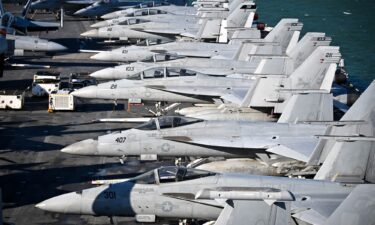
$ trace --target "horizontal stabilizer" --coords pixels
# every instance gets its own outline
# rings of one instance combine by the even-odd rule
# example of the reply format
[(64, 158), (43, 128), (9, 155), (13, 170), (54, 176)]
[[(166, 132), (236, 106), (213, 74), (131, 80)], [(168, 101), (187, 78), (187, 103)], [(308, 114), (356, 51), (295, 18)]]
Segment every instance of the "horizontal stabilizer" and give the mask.
[(358, 135), (349, 136), (339, 135), (316, 135), (316, 137), (323, 139), (331, 139), (337, 141), (349, 142), (360, 141), (371, 141), (371, 142), (375, 141), (375, 137), (362, 136)]
[(344, 225), (344, 224), (357, 225), (373, 225), (375, 220), (375, 215), (374, 211), (375, 205), (375, 185), (371, 184), (357, 185), (352, 192), (348, 196), (339, 206), (327, 220), (323, 225), (335, 225), (339, 224)]
[(290, 201), (294, 201), (294, 197), (290, 192), (271, 188), (249, 188), (225, 187), (224, 188), (204, 189), (197, 193), (196, 199), (214, 199), (218, 201), (224, 201), (224, 208), (215, 223), (215, 225), (240, 225), (257, 224), (280, 225), (288, 225), (290, 220), (291, 210), (290, 205)]
[(104, 118), (95, 120), (92, 122), (102, 122), (119, 123), (142, 123), (150, 121), (153, 118), (146, 118), (143, 117), (139, 118)]
[(367, 123), (363, 120), (352, 120), (350, 121), (299, 121), (299, 123), (309, 124), (316, 125), (320, 125), (337, 126), (354, 125), (362, 124)]
[(307, 162), (311, 153), (312, 152), (308, 152), (304, 154), (304, 152), (301, 152), (294, 150), (282, 145), (277, 145), (279, 146), (272, 147), (267, 149), (266, 151), (269, 152), (286, 157), (293, 159), (295, 159), (303, 162)]

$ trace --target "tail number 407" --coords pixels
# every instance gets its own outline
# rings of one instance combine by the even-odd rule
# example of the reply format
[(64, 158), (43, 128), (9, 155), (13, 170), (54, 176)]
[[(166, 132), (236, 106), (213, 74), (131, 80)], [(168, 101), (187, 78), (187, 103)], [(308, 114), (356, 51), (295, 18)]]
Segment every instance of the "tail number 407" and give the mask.
[(126, 137), (119, 137), (114, 140), (118, 143), (124, 143), (126, 139)]

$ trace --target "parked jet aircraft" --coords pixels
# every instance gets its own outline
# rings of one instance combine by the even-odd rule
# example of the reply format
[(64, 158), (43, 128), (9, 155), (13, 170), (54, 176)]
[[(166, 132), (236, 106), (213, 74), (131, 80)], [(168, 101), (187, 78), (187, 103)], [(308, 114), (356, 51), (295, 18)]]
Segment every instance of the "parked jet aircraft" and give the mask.
[[(132, 129), (102, 136), (97, 139), (89, 139), (75, 143), (64, 148), (62, 152), (81, 155), (122, 157), (127, 156), (148, 156), (154, 160), (158, 157), (179, 157), (183, 156), (202, 157), (220, 157), (231, 158), (235, 157), (260, 158), (268, 164), (280, 162), (280, 156), (306, 162), (317, 144), (318, 140), (315, 135), (323, 135), (328, 127), (324, 124), (289, 124), (297, 120), (306, 121), (333, 121), (333, 106), (330, 94), (311, 94), (309, 95), (296, 95), (291, 98), (290, 103), (280, 118), (279, 123), (235, 121), (204, 121), (199, 119), (180, 117), (161, 117), (153, 119), (146, 123)], [(309, 101), (312, 108), (304, 108), (303, 101)], [(294, 98), (300, 99), (300, 104), (294, 104)]]
[[(171, 67), (181, 67), (203, 73), (212, 75), (223, 76), (235, 73), (246, 74), (283, 74), (288, 75), (304, 61), (317, 47), (321, 46), (329, 45), (331, 39), (323, 37), (318, 32), (305, 37), (296, 45), (288, 51), (287, 56), (271, 56), (264, 54), (255, 55), (249, 54), (250, 48), (254, 50), (262, 50), (262, 49), (247, 43), (242, 44), (236, 52), (234, 57), (230, 59), (222, 58), (180, 58), (168, 61), (153, 63), (138, 62), (104, 69), (95, 72), (89, 75), (99, 79), (121, 79), (129, 77), (146, 70), (160, 66)], [(129, 57), (133, 59), (140, 57), (142, 58), (141, 53), (146, 52), (144, 51), (139, 52), (130, 50)], [(267, 52), (267, 47), (262, 48)], [(149, 53), (147, 57), (153, 57)], [(190, 54), (188, 51), (186, 54)], [(288, 44), (283, 44), (284, 46)]]
[(0, 17), (5, 23), (9, 23), (6, 21), (11, 21), (10, 23), (12, 27), (23, 32), (32, 31), (44, 31), (55, 30), (59, 29), (61, 25), (60, 23), (52, 22), (38, 21), (25, 18), (29, 10), (32, 0), (28, 0), (26, 4), (22, 13), (22, 16), (15, 16), (13, 15), (9, 12), (5, 12), (1, 2), (0, 3)]
[[(277, 75), (266, 75), (236, 76), (236, 75), (224, 77), (210, 76), (186, 69), (167, 67), (156, 67), (137, 74), (131, 79), (126, 79), (102, 83), (95, 86), (90, 86), (77, 90), (72, 93), (75, 97), (89, 98), (110, 99), (114, 100), (125, 99), (140, 99), (144, 101), (190, 102), (197, 103), (212, 101), (219, 98), (231, 102), (250, 107), (252, 102), (258, 106), (269, 107), (271, 108), (283, 102), (284, 97), (288, 95), (291, 90), (303, 90), (320, 89), (322, 85), (329, 93), (336, 68), (341, 56), (338, 47), (320, 46), (308, 58), (308, 59), (303, 63), (288, 77)], [(279, 90), (286, 89), (286, 93)]]
[[(293, 217), (296, 224), (323, 224), (328, 225), (341, 224), (343, 216), (347, 213), (355, 216), (345, 218), (353, 225), (371, 225), (375, 220), (375, 216), (370, 208), (375, 204), (375, 199), (371, 196), (375, 195), (375, 185), (353, 185), (355, 183), (361, 183), (374, 180), (374, 158), (368, 156), (373, 155), (374, 147), (374, 127), (375, 115), (373, 98), (375, 82), (369, 88), (355, 104), (353, 109), (348, 111), (347, 119), (360, 112), (360, 116), (366, 117), (370, 123), (353, 126), (358, 128), (364, 125), (371, 136), (359, 136), (354, 133), (348, 136), (326, 136), (333, 142), (318, 173), (313, 180), (234, 174), (216, 173), (179, 167), (163, 167), (126, 181), (65, 194), (43, 201), (35, 206), (51, 212), (103, 216), (135, 216), (138, 222), (154, 222), (158, 219), (168, 218), (216, 220), (216, 225), (246, 225), (261, 221), (264, 223), (288, 225)], [(320, 156), (324, 155), (318, 148), (314, 153)], [(344, 127), (340, 129), (350, 132), (354, 129)], [(345, 185), (337, 182), (351, 183), (352, 185)]]
[(100, 0), (86, 7), (79, 10), (74, 13), (75, 16), (88, 17), (99, 17), (105, 14), (121, 9), (134, 6), (147, 4), (151, 3), (152, 5), (154, 2), (158, 3), (163, 1), (138, 0), (136, 0), (130, 1), (126, 0)]
[[(97, 28), (118, 25), (131, 25), (135, 23), (128, 23), (127, 20), (132, 19), (137, 19), (144, 20), (150, 22), (155, 22), (159, 23), (164, 22), (178, 22), (175, 20), (183, 18), (187, 20), (184, 22), (196, 23), (199, 19), (206, 18), (224, 18), (228, 17), (228, 13), (233, 12), (240, 4), (244, 2), (243, 0), (235, 0), (228, 4), (228, 11), (220, 12), (221, 13), (211, 12), (208, 10), (204, 12), (193, 7), (181, 6), (176, 6), (172, 5), (149, 8), (135, 9), (133, 8), (123, 11), (123, 13), (127, 13), (132, 12), (131, 16), (124, 16), (99, 22), (92, 25), (90, 27)], [(255, 3), (253, 3), (252, 7), (255, 12), (256, 7)], [(237, 10), (236, 13), (243, 13), (243, 11)], [(137, 14), (133, 15), (135, 11)], [(184, 21), (180, 21), (180, 23)]]
[(64, 8), (65, 12), (75, 12), (78, 10), (88, 6), (96, 2), (101, 1), (99, 0), (37, 0), (33, 2), (32, 1), (30, 8), (32, 10), (44, 10), (57, 11), (61, 9), (62, 8)]
[(64, 46), (55, 42), (44, 39), (42, 39), (37, 37), (27, 36), (11, 35), (7, 34), (7, 40), (11, 41), (11, 43), (15, 43), (9, 45), (10, 50), (13, 50), (15, 55), (23, 55), (23, 51), (34, 51), (53, 52), (64, 51), (68, 49)]
[[(238, 41), (232, 40), (228, 44), (216, 43), (177, 41), (158, 45), (144, 46), (137, 46), (123, 47), (110, 51), (103, 51), (91, 57), (93, 59), (107, 61), (132, 62), (133, 61), (145, 61), (158, 58), (158, 56), (183, 56), (205, 58), (218, 57), (231, 59), (246, 60), (254, 55), (262, 55), (273, 56), (286, 55), (288, 48), (290, 52), (295, 47), (297, 40), (298, 42), (299, 31), (302, 27), (298, 20), (294, 19), (282, 19), (268, 35), (263, 39), (246, 39)], [(329, 45), (331, 38), (327, 37), (326, 38), (324, 33), (307, 33), (300, 41), (301, 48), (306, 48), (305, 43), (309, 42), (312, 45)], [(241, 52), (242, 49), (246, 49), (247, 53), (246, 55), (244, 50), (243, 54), (235, 55)]]
[(120, 17), (129, 16), (134, 16), (153, 15), (162, 14), (166, 13), (177, 14), (184, 14), (191, 15), (196, 14), (197, 10), (197, 8), (193, 7), (182, 6), (168, 5), (157, 6), (150, 8), (131, 8), (117, 11), (103, 15), (101, 18), (106, 20), (120, 18)]
[[(176, 38), (181, 36), (196, 39), (217, 40), (220, 35), (220, 29), (222, 18), (222, 14), (217, 14), (217, 19), (207, 18), (202, 18), (201, 22), (199, 23), (180, 22), (172, 20), (168, 22), (151, 22), (128, 25), (118, 25), (90, 30), (81, 34), (83, 36), (88, 37), (134, 39), (142, 39), (162, 41), (168, 41), (175, 40)], [(250, 13), (255, 11), (254, 4), (253, 2), (243, 2), (235, 10), (231, 11), (226, 20), (226, 25), (227, 29), (233, 28), (244, 27), (246, 20), (250, 14)]]

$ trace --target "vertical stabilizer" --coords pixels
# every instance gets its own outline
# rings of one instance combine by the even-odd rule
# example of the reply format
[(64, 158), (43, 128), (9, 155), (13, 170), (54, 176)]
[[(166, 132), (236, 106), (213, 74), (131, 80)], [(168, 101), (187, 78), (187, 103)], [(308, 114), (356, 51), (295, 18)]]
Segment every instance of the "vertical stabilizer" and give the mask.
[(22, 17), (25, 18), (26, 18), (28, 12), (32, 3), (32, 0), (28, 0), (24, 7), (23, 6)]
[(235, 10), (231, 11), (227, 18), (227, 24), (228, 28), (243, 28), (248, 18), (251, 13), (256, 11), (256, 4), (253, 2), (243, 2), (245, 3), (241, 3)]
[(363, 182), (364, 180), (374, 182), (375, 180), (375, 161), (374, 152), (375, 148), (374, 135), (375, 113), (375, 82), (374, 80), (366, 90), (344, 116), (341, 120), (342, 122), (349, 121), (364, 121), (351, 125), (345, 125), (341, 127), (333, 127), (329, 135), (325, 137), (329, 140), (321, 140), (326, 144), (322, 147), (329, 149), (317, 150), (313, 155), (315, 158), (309, 161), (317, 160), (316, 158), (320, 156), (319, 162), (324, 162), (314, 179), (327, 180), (332, 180), (342, 182)]
[(326, 37), (324, 33), (307, 32), (304, 36), (296, 45), (295, 47), (291, 49), (288, 46), (288, 50), (287, 55), (291, 58), (293, 59), (293, 67), (296, 68), (300, 66), (315, 50), (316, 49), (320, 46), (329, 46), (332, 40), (330, 37)]
[(339, 47), (329, 46), (319, 46), (288, 78), (291, 89), (320, 89), (323, 83), (323, 81), (328, 82), (326, 78), (327, 74), (331, 78), (332, 82), (329, 82), (332, 84), (336, 67), (336, 64), (341, 60), (341, 55), (339, 51)]
[[(292, 38), (295, 33), (295, 31), (301, 31), (303, 26), (303, 24), (299, 22), (298, 23), (298, 19), (293, 19), (287, 18), (279, 21), (279, 22), (272, 30), (264, 39), (267, 42), (272, 42), (279, 43), (282, 47), (283, 52), (285, 52), (289, 45), (292, 39), (295, 41), (295, 37), (294, 39)], [(299, 34), (299, 32), (295, 34)]]
[(333, 121), (333, 98), (331, 94), (327, 93), (311, 93), (307, 94), (295, 94), (290, 97), (277, 123), (292, 123), (298, 121)]

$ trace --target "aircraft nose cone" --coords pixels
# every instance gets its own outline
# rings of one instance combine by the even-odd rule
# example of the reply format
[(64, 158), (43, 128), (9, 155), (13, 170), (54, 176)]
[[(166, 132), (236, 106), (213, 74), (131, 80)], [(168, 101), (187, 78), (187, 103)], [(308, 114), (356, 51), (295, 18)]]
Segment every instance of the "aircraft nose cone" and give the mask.
[(97, 29), (94, 29), (87, 31), (81, 34), (81, 36), (88, 37), (98, 37), (98, 31)]
[(99, 28), (103, 27), (108, 26), (108, 22), (106, 21), (101, 21), (96, 23), (95, 23), (90, 26), (92, 28)]
[(81, 88), (77, 90), (72, 92), (71, 94), (76, 97), (85, 98), (96, 98), (97, 96), (97, 86), (92, 85), (94, 86), (89, 86), (82, 88)]
[(100, 70), (93, 73), (89, 74), (90, 77), (93, 77), (99, 79), (107, 79), (111, 77), (112, 71), (114, 69), (110, 68), (107, 68)]
[(35, 205), (35, 207), (43, 210), (52, 212), (61, 213), (67, 213), (80, 214), (81, 212), (81, 207), (82, 199), (81, 194), (74, 192), (72, 192), (48, 199)]
[(64, 46), (60, 44), (53, 42), (49, 41), (48, 44), (48, 51), (64, 51), (68, 49)]
[(106, 61), (110, 59), (109, 58), (108, 56), (110, 55), (106, 52), (101, 52), (99, 53), (98, 53), (90, 57), (91, 59), (98, 60)]
[(103, 19), (112, 19), (116, 17), (117, 17), (116, 13), (110, 13), (106, 14), (100, 17)]
[(88, 9), (84, 8), (82, 9), (81, 9), (73, 13), (74, 16), (87, 16)]
[(96, 155), (98, 152), (98, 140), (88, 139), (70, 145), (62, 149), (61, 148), (61, 152), (68, 153), (68, 154), (85, 155)]

